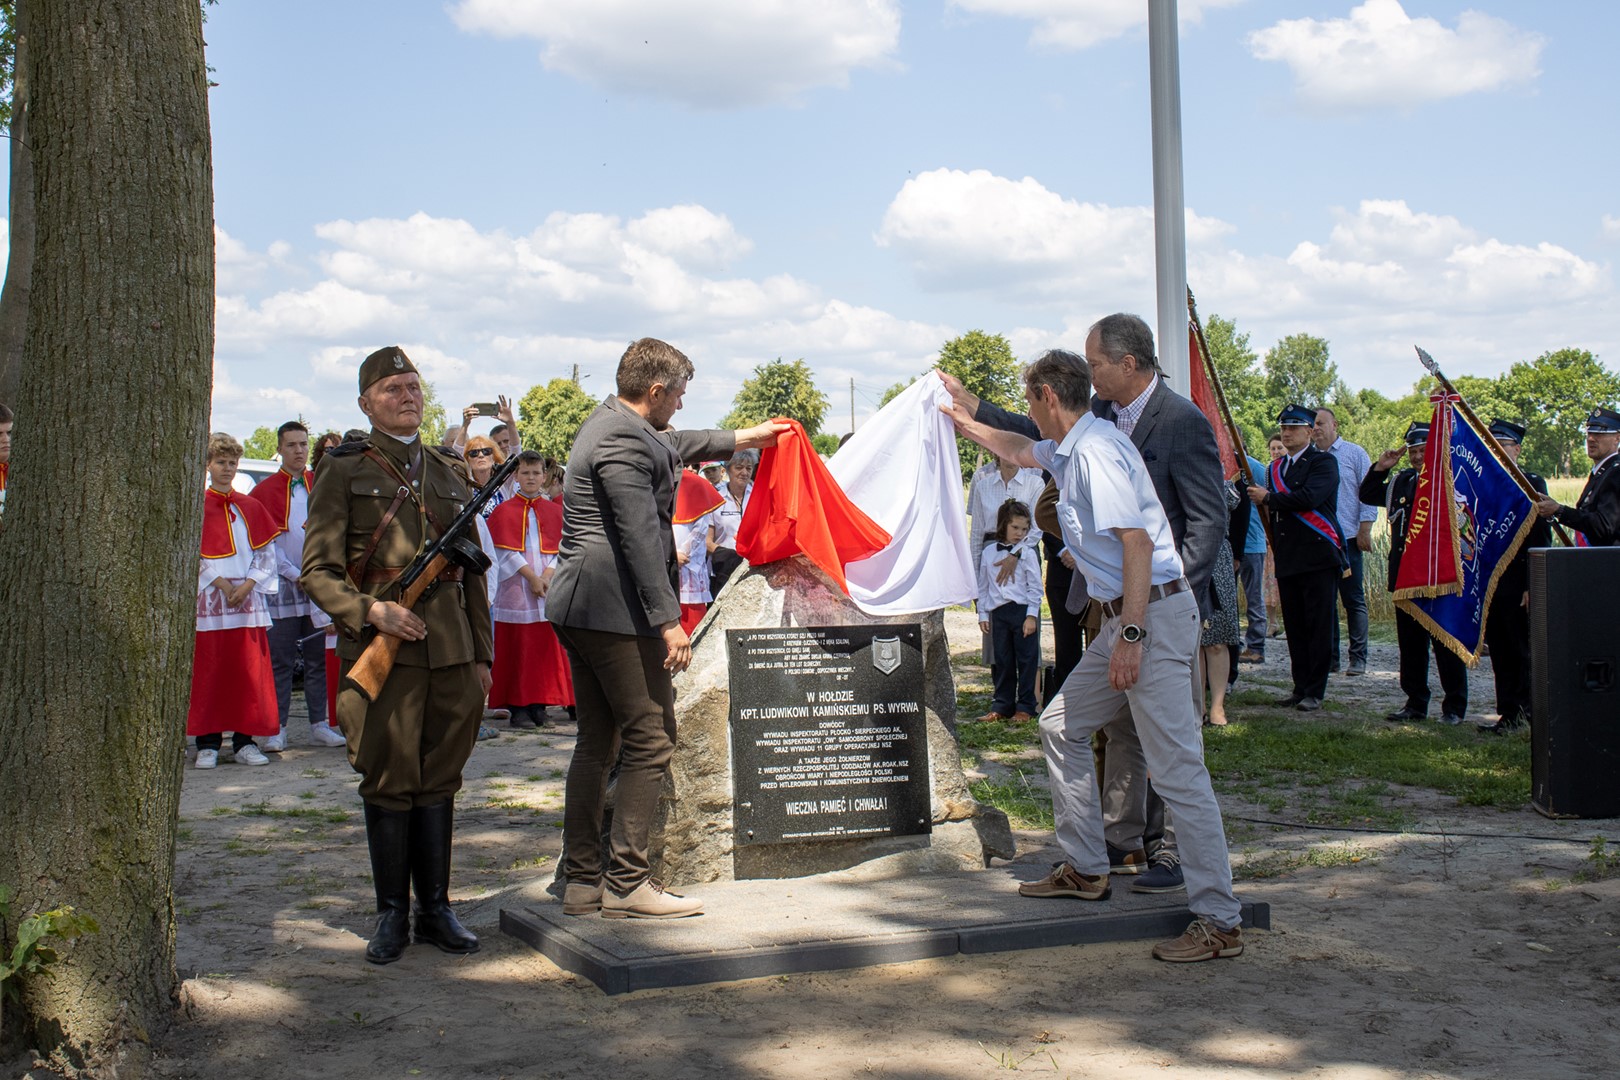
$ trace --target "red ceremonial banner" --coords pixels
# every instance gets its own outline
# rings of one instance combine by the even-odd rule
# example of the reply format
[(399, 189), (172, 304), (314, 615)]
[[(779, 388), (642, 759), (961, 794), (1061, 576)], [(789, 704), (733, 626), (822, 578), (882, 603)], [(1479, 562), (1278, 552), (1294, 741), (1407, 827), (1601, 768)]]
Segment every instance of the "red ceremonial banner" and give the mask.
[(1461, 399), (1438, 390), (1430, 396), (1434, 406), (1428, 440), (1414, 498), (1406, 544), (1392, 593), (1395, 599), (1431, 598), (1462, 593), (1463, 573), (1454, 484), (1451, 468), (1451, 445), (1455, 411), (1452, 405)]
[(1212, 383), (1210, 361), (1203, 351), (1197, 328), (1189, 323), (1190, 398), (1211, 424), (1218, 446), (1224, 477), (1230, 478), (1240, 473), (1236, 452), (1231, 435), (1222, 415)]

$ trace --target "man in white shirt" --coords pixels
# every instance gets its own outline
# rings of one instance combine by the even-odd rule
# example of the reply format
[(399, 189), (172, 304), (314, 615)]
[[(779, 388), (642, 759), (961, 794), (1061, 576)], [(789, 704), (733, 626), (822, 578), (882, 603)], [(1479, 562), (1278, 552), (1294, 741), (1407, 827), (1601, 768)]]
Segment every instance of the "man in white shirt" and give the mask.
[(1092, 379), (1085, 359), (1056, 350), (1039, 357), (1024, 373), (1026, 400), (1044, 441), (1038, 442), (977, 423), (959, 404), (948, 409), (962, 435), (1023, 467), (1044, 467), (1060, 484), (1059, 521), (1092, 597), (1102, 602), (1104, 620), (1099, 634), (1042, 714), (1040, 728), (1052, 786), (1057, 840), (1065, 857), (1044, 880), (1020, 885), (1023, 896), (1106, 900), (1112, 890), (1090, 737), (1129, 704), (1156, 788), (1176, 818), (1190, 910), (1197, 916), (1182, 937), (1154, 946), (1155, 957), (1180, 963), (1235, 956), (1243, 951), (1240, 904), (1233, 893), (1223, 825), (1203, 758), (1200, 720), (1187, 689), (1202, 623), (1163, 509), (1139, 452), (1119, 428), (1089, 413)]
[[(1371, 458), (1365, 449), (1340, 437), (1334, 411), (1323, 406), (1316, 411), (1312, 440), (1317, 448), (1333, 455), (1339, 468), (1340, 480), (1337, 498), (1337, 517), (1351, 573), (1339, 579), (1337, 586), (1349, 629), (1348, 665), (1344, 669), (1347, 677), (1366, 674), (1369, 624), (1363, 574), (1363, 553), (1371, 549), (1371, 529), (1378, 516), (1379, 507), (1362, 503), (1359, 497), (1361, 483), (1371, 468)], [(1336, 616), (1332, 621), (1332, 658), (1329, 671), (1340, 670), (1339, 627)]]

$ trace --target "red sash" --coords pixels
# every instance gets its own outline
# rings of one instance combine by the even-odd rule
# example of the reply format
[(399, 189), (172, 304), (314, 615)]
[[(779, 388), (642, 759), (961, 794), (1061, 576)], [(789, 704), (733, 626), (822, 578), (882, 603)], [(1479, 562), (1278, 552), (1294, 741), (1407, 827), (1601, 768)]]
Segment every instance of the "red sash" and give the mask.
[(518, 494), (507, 499), (494, 510), (486, 521), (494, 546), (501, 549), (522, 552), (526, 550), (527, 532), (532, 508), (540, 530), (539, 548), (542, 554), (557, 554), (563, 523), (563, 513), (558, 505), (542, 496), (530, 499)]
[(210, 487), (205, 494), (204, 516), (201, 540), (201, 554), (203, 558), (228, 558), (237, 554), (233, 531), (230, 525), (239, 515), (246, 524), (250, 546), (254, 550), (259, 550), (285, 530), (278, 526), (261, 503), (239, 493), (221, 494)]
[[(1329, 541), (1340, 554), (1343, 562), (1343, 542), (1336, 525), (1316, 510), (1291, 511), (1303, 524)], [(1292, 493), (1283, 478), (1283, 463), (1286, 459), (1285, 455), (1272, 461), (1269, 471), (1270, 486), (1273, 491), (1279, 493)]]
[[(283, 469), (278, 469), (275, 473), (256, 484), (249, 494), (265, 507), (282, 532), (287, 530), (290, 517), (291, 489), (292, 476)], [(312, 489), (314, 479), (313, 472), (305, 469), (303, 479), (307, 498)]]

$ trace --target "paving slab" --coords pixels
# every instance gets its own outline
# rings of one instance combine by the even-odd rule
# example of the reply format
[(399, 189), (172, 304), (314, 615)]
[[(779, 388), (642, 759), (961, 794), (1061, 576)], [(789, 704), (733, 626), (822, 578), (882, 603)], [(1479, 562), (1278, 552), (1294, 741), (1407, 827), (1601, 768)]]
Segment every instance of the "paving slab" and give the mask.
[[(533, 947), (561, 968), (589, 979), (607, 994), (814, 971), (863, 967), (965, 953), (981, 953), (1113, 941), (1169, 938), (1182, 932), (1190, 918), (1184, 893), (1149, 895), (1129, 892), (1129, 877), (1115, 877), (1112, 898), (1103, 902), (1018, 897), (1016, 879), (1033, 875), (1028, 865), (975, 872), (935, 873), (885, 880), (854, 880), (834, 875), (789, 879), (716, 882), (684, 890), (704, 900), (704, 915), (669, 921), (565, 916), (556, 898), (537, 889), (501, 910), (501, 929)], [(1271, 925), (1268, 904), (1243, 903), (1244, 926), (1266, 929)]]

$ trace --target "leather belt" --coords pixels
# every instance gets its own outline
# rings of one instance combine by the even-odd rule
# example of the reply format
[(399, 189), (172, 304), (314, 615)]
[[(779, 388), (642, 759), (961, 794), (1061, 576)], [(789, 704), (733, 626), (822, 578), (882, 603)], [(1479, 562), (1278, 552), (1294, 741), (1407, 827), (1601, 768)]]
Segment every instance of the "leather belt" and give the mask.
[[(1190, 582), (1184, 576), (1171, 582), (1150, 587), (1148, 598), (1150, 604), (1166, 597), (1190, 590)], [(1116, 618), (1122, 610), (1124, 599), (1122, 597), (1101, 603), (1101, 610), (1106, 618)]]

